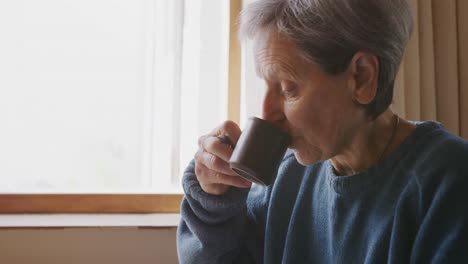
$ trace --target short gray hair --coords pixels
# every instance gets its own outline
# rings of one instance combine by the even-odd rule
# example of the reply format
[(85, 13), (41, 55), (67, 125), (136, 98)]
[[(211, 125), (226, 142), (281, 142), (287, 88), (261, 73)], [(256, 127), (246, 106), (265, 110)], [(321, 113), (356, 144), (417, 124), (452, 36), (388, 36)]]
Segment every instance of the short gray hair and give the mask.
[(322, 66), (325, 71), (331, 74), (337, 74), (346, 70), (354, 54), (359, 51), (370, 52), (378, 58), (380, 71), (376, 96), (372, 102), (363, 106), (370, 117), (375, 118), (385, 111), (392, 102), (394, 81), (407, 43), (411, 34), (413, 24), (411, 11), (408, 0), (258, 0), (247, 6), (242, 12), (240, 20), (240, 38), (254, 38), (259, 32), (274, 31), (284, 35), (298, 47), (299, 52), (306, 61), (316, 63)]

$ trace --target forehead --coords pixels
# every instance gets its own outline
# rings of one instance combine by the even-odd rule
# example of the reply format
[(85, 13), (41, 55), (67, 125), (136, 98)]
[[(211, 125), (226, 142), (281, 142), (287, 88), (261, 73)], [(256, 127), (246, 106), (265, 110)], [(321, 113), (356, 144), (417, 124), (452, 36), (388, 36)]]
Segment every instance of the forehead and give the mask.
[(254, 40), (254, 57), (257, 75), (266, 80), (291, 78), (295, 79), (299, 79), (301, 75), (307, 67), (307, 63), (299, 56), (299, 53), (295, 45), (285, 37), (275, 33), (261, 33)]

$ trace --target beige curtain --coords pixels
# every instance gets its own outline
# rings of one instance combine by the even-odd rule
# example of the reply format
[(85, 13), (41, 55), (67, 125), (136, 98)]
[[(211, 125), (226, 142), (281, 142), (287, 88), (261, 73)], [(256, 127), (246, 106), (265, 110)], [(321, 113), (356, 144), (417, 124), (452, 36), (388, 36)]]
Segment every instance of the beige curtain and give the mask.
[(401, 116), (410, 120), (436, 120), (442, 123), (447, 129), (456, 134), (468, 139), (468, 0), (411, 0), (414, 12), (414, 25), (412, 37), (408, 45), (404, 59), (396, 79), (393, 109)]

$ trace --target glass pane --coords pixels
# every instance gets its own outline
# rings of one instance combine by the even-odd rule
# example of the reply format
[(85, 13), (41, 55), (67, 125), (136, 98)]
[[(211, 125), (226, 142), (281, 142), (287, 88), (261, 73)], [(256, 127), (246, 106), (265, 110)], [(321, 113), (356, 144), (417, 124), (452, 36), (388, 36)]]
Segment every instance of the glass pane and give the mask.
[(181, 146), (179, 172), (180, 176), (198, 149), (197, 140), (199, 136), (207, 134), (227, 118), (228, 59), (229, 53), (229, 1), (209, 0), (185, 0), (185, 26), (184, 30), (183, 63), (181, 89)]
[(0, 192), (43, 192), (47, 193), (88, 192), (110, 193), (121, 192), (180, 192), (180, 175), (196, 150), (197, 137), (206, 133), (226, 118), (226, 108), (229, 2), (213, 0), (91, 0), (23, 0), (0, 2), (0, 118)]
[(141, 189), (145, 181), (141, 172), (143, 136), (143, 120), (147, 55), (148, 36), (151, 24), (151, 1), (99, 0), (25, 0), (21, 1), (1, 1), (0, 6), (0, 30), (2, 34), (0, 44), (0, 156), (0, 192), (109, 191), (121, 191)]

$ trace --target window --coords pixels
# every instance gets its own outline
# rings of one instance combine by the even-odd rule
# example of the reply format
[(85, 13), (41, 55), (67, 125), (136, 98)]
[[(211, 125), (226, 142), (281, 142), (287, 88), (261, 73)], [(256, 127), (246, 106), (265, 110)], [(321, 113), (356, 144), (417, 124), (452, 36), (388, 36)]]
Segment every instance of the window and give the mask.
[(208, 132), (226, 118), (239, 121), (239, 106), (240, 54), (235, 23), (240, 9), (240, 0), (224, 1), (210, 0), (140, 0), (136, 1), (84, 0), (24, 0), (0, 3), (0, 57), (0, 174), (3, 180), (0, 184), (0, 213), (79, 213), (178, 212), (181, 197), (180, 176), (196, 149), (197, 136)]
[(137, 1), (119, 0), (25, 0), (21, 1), (3, 1), (0, 5), (0, 25), (2, 34), (0, 44), (0, 118), (1, 122), (0, 137), (0, 193), (180, 193), (180, 176), (196, 150), (197, 137), (227, 118), (229, 23), (229, 1), (179, 0), (141, 0)]

